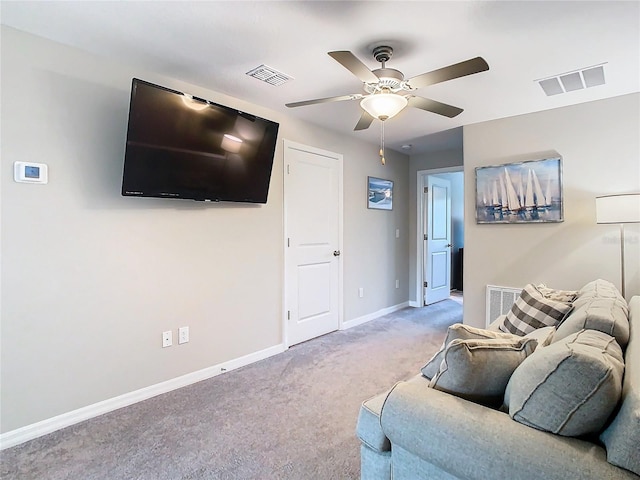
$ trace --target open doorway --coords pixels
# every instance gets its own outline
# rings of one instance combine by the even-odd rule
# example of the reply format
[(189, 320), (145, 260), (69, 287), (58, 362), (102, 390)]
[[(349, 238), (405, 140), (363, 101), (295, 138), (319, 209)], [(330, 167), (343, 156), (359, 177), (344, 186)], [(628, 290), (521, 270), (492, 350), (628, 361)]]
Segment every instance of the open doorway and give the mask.
[(464, 219), (464, 179), (463, 166), (448, 168), (418, 171), (417, 206), (418, 216), (417, 235), (417, 263), (416, 267), (417, 277), (416, 294), (421, 306), (431, 304), (448, 297), (462, 303), (463, 293)]

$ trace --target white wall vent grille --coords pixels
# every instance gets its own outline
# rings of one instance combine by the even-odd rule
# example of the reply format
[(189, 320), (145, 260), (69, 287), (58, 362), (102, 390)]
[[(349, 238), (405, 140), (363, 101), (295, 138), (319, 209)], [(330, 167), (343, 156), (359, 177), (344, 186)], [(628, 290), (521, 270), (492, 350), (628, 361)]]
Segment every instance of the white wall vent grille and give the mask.
[(568, 92), (605, 84), (604, 64), (600, 64), (573, 71), (552, 76), (547, 78), (536, 80), (544, 91), (547, 96), (551, 96)]
[(498, 316), (508, 313), (523, 289), (517, 288), (491, 285), (487, 285), (486, 290), (486, 324), (487, 326), (495, 320)]
[(293, 78), (285, 74), (263, 64), (253, 69), (246, 73), (248, 75), (252, 77), (270, 84), (276, 86), (282, 85)]

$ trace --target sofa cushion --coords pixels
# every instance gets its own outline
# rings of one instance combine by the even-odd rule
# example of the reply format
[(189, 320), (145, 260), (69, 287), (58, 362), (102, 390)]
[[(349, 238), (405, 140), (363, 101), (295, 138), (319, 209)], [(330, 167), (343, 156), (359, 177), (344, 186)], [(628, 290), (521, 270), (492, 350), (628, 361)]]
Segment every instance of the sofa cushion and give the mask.
[(622, 298), (608, 297), (594, 297), (585, 301), (581, 301), (571, 314), (565, 320), (558, 328), (554, 338), (554, 342), (561, 340), (581, 330), (585, 329), (598, 330), (614, 337), (621, 347), (625, 347), (629, 339), (629, 331), (628, 308), (626, 303)]
[(528, 284), (524, 288), (509, 312), (507, 314), (503, 323), (499, 328), (501, 331), (518, 335), (524, 335), (538, 328), (558, 325), (570, 312), (573, 307), (572, 304), (558, 301), (546, 297), (532, 284)]
[(503, 395), (511, 374), (522, 361), (535, 350), (538, 341), (528, 338), (515, 337), (511, 338), (459, 339), (454, 339), (446, 347), (440, 367), (437, 373), (431, 380), (429, 386), (477, 403), (496, 405), (502, 403)]
[(438, 371), (442, 362), (444, 354), (446, 348), (452, 340), (459, 339), (465, 340), (470, 339), (510, 338), (514, 338), (513, 334), (491, 331), (479, 328), (472, 327), (461, 323), (457, 323), (448, 327), (447, 333), (440, 349), (428, 362), (421, 370), (423, 375), (428, 379), (432, 379)]
[(542, 348), (552, 343), (556, 331), (555, 327), (550, 326), (537, 329), (525, 335), (524, 338), (531, 338), (537, 341), (537, 349)]
[(578, 296), (574, 302), (575, 309), (595, 298), (605, 298), (620, 299), (626, 305), (622, 296), (615, 286), (609, 281), (601, 279), (597, 279), (584, 285), (578, 292)]
[(630, 327), (633, 333), (627, 346), (625, 356), (625, 369), (620, 410), (611, 423), (603, 432), (600, 437), (606, 448), (608, 461), (613, 464), (628, 469), (640, 476), (640, 455), (639, 451), (640, 439), (640, 303), (640, 296), (636, 296), (631, 299), (629, 306), (630, 315), (629, 319)]
[(505, 394), (505, 403), (510, 415), (514, 420), (538, 429), (566, 436), (577, 436), (600, 431), (615, 408), (620, 398), (624, 366), (621, 348), (612, 336), (593, 330), (583, 330), (533, 353), (515, 370), (508, 383)]

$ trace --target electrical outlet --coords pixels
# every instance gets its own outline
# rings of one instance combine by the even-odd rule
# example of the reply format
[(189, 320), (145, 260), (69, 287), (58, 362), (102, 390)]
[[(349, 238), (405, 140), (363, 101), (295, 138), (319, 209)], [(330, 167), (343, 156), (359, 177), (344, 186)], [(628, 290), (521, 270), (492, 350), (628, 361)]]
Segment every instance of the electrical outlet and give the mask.
[(178, 343), (181, 344), (189, 342), (189, 328), (190, 327), (186, 326), (184, 327), (180, 327), (178, 333), (179, 331), (179, 336)]
[(364, 296), (364, 290), (361, 286), (359, 289), (359, 298), (363, 298)]
[(398, 289), (399, 287), (399, 281), (400, 280), (396, 279), (395, 284), (395, 288)]
[(397, 238), (401, 237), (400, 236), (400, 230), (398, 229), (396, 229), (395, 236)]
[(172, 331), (166, 331), (162, 333), (162, 346), (163, 348), (172, 346)]

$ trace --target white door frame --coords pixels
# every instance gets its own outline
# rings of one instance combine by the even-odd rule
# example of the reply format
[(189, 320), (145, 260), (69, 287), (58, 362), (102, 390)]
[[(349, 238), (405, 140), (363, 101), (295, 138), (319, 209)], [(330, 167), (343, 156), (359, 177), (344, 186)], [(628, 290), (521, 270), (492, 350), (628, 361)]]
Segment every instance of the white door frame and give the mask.
[(283, 278), (282, 301), (282, 343), (285, 349), (288, 349), (290, 345), (289, 338), (289, 322), (287, 316), (287, 245), (288, 232), (287, 217), (287, 182), (286, 184), (287, 173), (286, 152), (288, 148), (297, 149), (305, 151), (335, 159), (338, 163), (338, 234), (339, 250), (341, 254), (338, 266), (339, 277), (338, 282), (338, 330), (342, 330), (344, 318), (344, 290), (343, 286), (344, 270), (343, 225), (343, 156), (340, 154), (284, 139), (283, 140), (283, 236), (282, 240), (283, 250)]
[(460, 172), (464, 172), (464, 166), (449, 167), (417, 171), (416, 180), (417, 180), (416, 199), (416, 285), (415, 283), (416, 300), (409, 304), (414, 307), (420, 307), (424, 306), (423, 286), (425, 281), (423, 269), (424, 261), (423, 234), (425, 226), (424, 221), (423, 193), (429, 175), (444, 173)]

